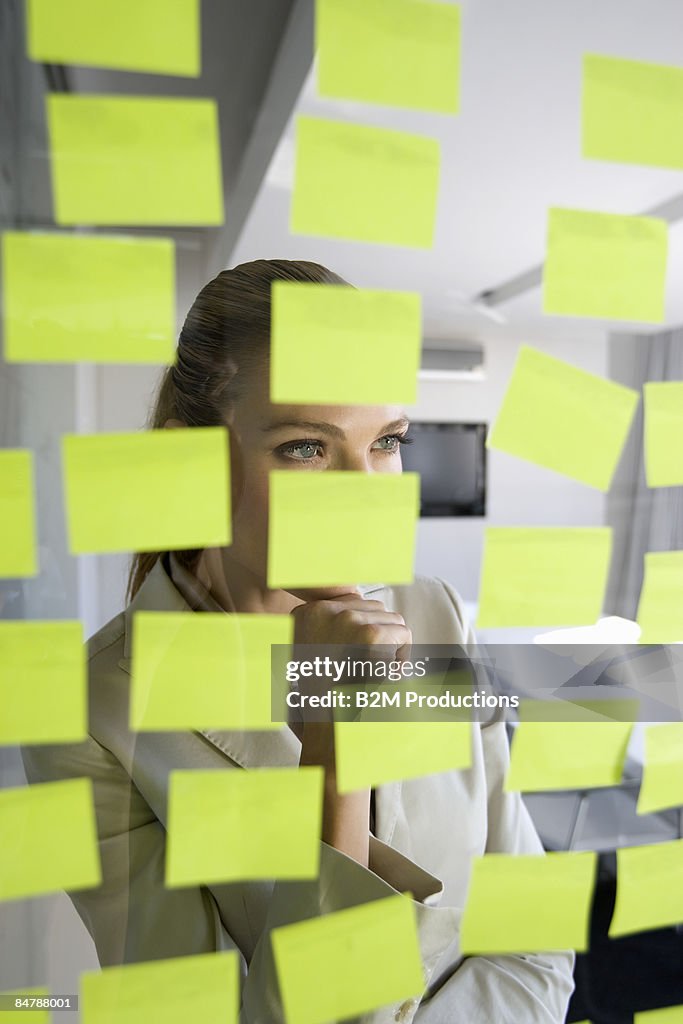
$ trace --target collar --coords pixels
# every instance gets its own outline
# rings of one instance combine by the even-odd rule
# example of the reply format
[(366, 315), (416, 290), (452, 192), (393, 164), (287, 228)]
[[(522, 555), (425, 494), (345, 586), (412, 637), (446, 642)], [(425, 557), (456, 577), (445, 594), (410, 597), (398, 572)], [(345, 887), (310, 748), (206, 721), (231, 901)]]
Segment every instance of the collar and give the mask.
[[(224, 611), (210, 596), (201, 583), (174, 560), (172, 579), (160, 557), (146, 577), (134, 598), (124, 611), (125, 630), (123, 656), (118, 662), (118, 666), (130, 675), (131, 671), (131, 646), (133, 615), (140, 611), (192, 612), (195, 601), (200, 600), (201, 610), (212, 610), (211, 604), (220, 611)], [(264, 731), (210, 730), (191, 730), (206, 739), (234, 762), (243, 767), (282, 767), (299, 765), (301, 742), (287, 725), (282, 728)]]
[(133, 599), (124, 610), (125, 631), (123, 657), (118, 664), (130, 674), (130, 666), (133, 614), (139, 611), (167, 611), (171, 612), (192, 611), (192, 606), (171, 579), (165, 569), (161, 558), (159, 558), (144, 580)]
[(168, 573), (173, 583), (184, 598), (190, 608), (196, 611), (205, 611), (219, 613), (225, 611), (211, 594), (209, 590), (199, 578), (188, 571), (180, 562), (174, 552), (169, 552), (168, 557)]
[[(163, 557), (159, 558), (142, 583), (135, 597), (125, 609), (125, 633), (123, 659), (127, 664), (120, 666), (130, 673), (132, 625), (132, 617), (135, 612), (144, 610), (163, 611), (209, 611), (224, 614), (224, 609), (216, 601), (201, 581), (181, 565), (174, 553), (170, 552), (168, 556), (168, 572), (165, 566)], [(384, 584), (370, 584), (359, 587), (364, 597), (386, 589)]]

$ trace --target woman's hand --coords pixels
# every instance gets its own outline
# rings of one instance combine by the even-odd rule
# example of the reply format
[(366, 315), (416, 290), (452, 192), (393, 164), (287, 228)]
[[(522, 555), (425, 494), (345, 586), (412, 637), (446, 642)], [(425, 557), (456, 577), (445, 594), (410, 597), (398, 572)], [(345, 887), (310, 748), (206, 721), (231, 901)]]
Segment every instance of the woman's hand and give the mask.
[[(347, 644), (353, 646), (378, 645), (394, 648), (396, 660), (405, 660), (410, 651), (411, 633), (400, 613), (388, 611), (381, 601), (363, 598), (357, 589), (351, 589), (347, 592), (329, 598), (309, 600), (294, 608), (291, 613), (295, 620), (294, 644)], [(294, 592), (301, 595), (306, 592)]]
[[(291, 613), (295, 619), (294, 636), (294, 651), (299, 654), (299, 645), (311, 646), (315, 648), (336, 645), (345, 647), (353, 657), (365, 660), (405, 660), (409, 657), (412, 638), (410, 630), (399, 613), (388, 611), (381, 601), (363, 598), (355, 588), (330, 598), (310, 600), (296, 607)], [(312, 758), (307, 763), (323, 764), (329, 771), (334, 771), (333, 733), (331, 711), (327, 721), (322, 721), (324, 713), (317, 709), (313, 721), (304, 716), (304, 727), (306, 754)], [(306, 681), (307, 692), (315, 688), (316, 681), (314, 677)]]
[[(403, 661), (409, 656), (412, 636), (401, 615), (387, 610), (381, 601), (364, 599), (356, 589), (329, 598), (310, 600), (296, 607), (291, 613), (295, 619), (294, 647), (300, 644), (321, 645), (331, 644), (351, 646), (359, 657), (361, 648), (368, 648), (367, 657), (372, 661), (373, 647), (381, 649), (381, 656)], [(337, 792), (334, 747), (334, 721), (312, 721), (304, 719), (300, 765), (321, 765), (325, 770), (322, 840), (368, 867), (370, 788), (342, 795)]]

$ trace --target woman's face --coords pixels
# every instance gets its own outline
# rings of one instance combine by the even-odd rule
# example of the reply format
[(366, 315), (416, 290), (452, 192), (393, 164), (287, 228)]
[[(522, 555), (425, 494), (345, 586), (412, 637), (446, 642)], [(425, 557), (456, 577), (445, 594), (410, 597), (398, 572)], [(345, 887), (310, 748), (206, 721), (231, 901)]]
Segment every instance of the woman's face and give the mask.
[[(230, 438), (233, 524), (233, 542), (225, 552), (228, 562), (236, 562), (265, 582), (267, 573), (268, 499), (270, 471), (317, 472), (328, 470), (348, 470), (367, 473), (398, 473), (402, 471), (399, 439), (406, 435), (409, 422), (401, 406), (348, 406), (271, 404), (269, 397), (269, 372), (267, 367), (250, 374), (243, 397), (237, 401), (227, 422)], [(330, 596), (349, 588), (324, 588)]]

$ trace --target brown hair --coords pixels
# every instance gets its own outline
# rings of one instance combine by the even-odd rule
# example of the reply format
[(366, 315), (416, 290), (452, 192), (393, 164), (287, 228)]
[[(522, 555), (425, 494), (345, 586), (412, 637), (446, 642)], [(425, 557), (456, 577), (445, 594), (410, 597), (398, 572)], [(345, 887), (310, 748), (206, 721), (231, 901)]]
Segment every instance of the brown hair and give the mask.
[[(256, 260), (221, 272), (201, 290), (188, 313), (180, 333), (175, 364), (164, 370), (147, 424), (148, 429), (161, 429), (169, 418), (177, 419), (189, 426), (214, 426), (223, 424), (227, 407), (240, 395), (243, 376), (238, 371), (258, 364), (267, 354), (270, 337), (271, 285), (276, 280), (332, 284), (348, 284), (343, 279), (320, 264), (306, 261), (272, 260)], [(132, 600), (149, 572), (165, 552), (141, 552), (133, 554), (125, 599)], [(196, 567), (202, 548), (175, 552), (180, 562), (191, 571)]]

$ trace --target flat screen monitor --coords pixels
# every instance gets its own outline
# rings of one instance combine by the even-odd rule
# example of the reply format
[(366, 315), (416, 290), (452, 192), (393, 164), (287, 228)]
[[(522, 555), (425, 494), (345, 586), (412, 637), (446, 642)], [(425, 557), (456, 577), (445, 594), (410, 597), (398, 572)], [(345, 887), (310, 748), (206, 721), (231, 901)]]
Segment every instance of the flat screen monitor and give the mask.
[(419, 472), (421, 479), (421, 517), (484, 516), (486, 512), (486, 423), (412, 422), (409, 433), (415, 439), (413, 444), (403, 446), (401, 450), (403, 470)]

